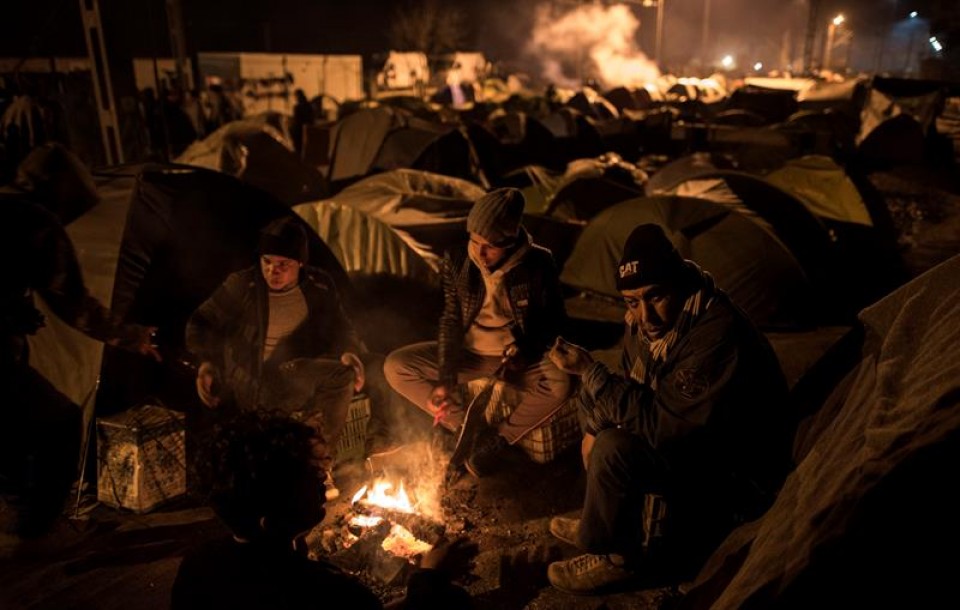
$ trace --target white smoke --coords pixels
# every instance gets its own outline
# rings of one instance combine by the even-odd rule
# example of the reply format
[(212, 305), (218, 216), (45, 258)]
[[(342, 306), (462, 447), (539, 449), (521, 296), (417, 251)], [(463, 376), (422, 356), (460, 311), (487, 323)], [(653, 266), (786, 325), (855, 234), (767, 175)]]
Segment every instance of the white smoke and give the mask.
[[(603, 6), (598, 4), (586, 4), (556, 16), (548, 5), (537, 6), (534, 28), (528, 50), (538, 58), (541, 64), (543, 77), (559, 86), (577, 88), (582, 84), (576, 81), (579, 77), (593, 75), (607, 88), (619, 86), (640, 87), (647, 83), (656, 82), (660, 75), (657, 66), (640, 51), (636, 42), (636, 35), (640, 27), (640, 21), (626, 5)], [(565, 64), (574, 66), (574, 75), (562, 69)]]

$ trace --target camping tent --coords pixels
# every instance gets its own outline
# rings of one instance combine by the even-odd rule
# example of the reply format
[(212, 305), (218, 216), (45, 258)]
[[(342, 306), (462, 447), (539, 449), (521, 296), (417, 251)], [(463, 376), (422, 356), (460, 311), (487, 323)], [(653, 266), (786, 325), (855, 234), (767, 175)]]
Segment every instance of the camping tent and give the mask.
[(750, 219), (749, 209), (738, 212), (729, 206), (701, 199), (670, 196), (656, 196), (623, 201), (599, 213), (584, 229), (561, 271), (561, 282), (577, 290), (614, 299), (621, 297), (615, 286), (614, 271), (622, 253), (623, 244), (634, 227), (645, 222), (661, 225), (683, 256), (696, 262), (713, 275), (718, 283), (755, 323), (763, 327), (795, 327), (811, 323), (812, 314), (810, 285), (804, 272), (792, 254), (772, 232)]
[(334, 192), (359, 179), (383, 171), (404, 168), (417, 169), (467, 179), (473, 179), (474, 171), (467, 140), (456, 127), (419, 119), (402, 110), (387, 106), (358, 109), (335, 124), (332, 139), (331, 162), (328, 177)]
[(229, 123), (202, 140), (195, 142), (176, 158), (177, 163), (213, 169), (236, 177), (269, 193), (281, 201), (290, 205), (326, 196), (326, 189), (323, 177), (319, 171), (300, 160), (280, 131), (264, 121), (248, 119)]
[(623, 160), (618, 154), (606, 154), (596, 158), (575, 160), (569, 164), (554, 193), (550, 196), (546, 214), (558, 219), (582, 222), (587, 222), (600, 211), (620, 201), (636, 198), (643, 195), (647, 174), (636, 166)]
[[(434, 269), (438, 269), (438, 260), (444, 249), (462, 240), (465, 234), (466, 218), (473, 204), (486, 191), (471, 182), (430, 172), (406, 169), (399, 169), (370, 176), (351, 185), (329, 199), (343, 206), (349, 206), (387, 225)], [(379, 249), (392, 249), (388, 244), (379, 244), (374, 240), (364, 247)], [(321, 234), (330, 234), (331, 228), (322, 228)]]
[(800, 428), (795, 443), (795, 466), (766, 515), (735, 530), (708, 560), (678, 608), (685, 610), (705, 609), (846, 607), (909, 608), (939, 607), (955, 596), (954, 576), (958, 565), (952, 554), (960, 542), (960, 500), (952, 487), (960, 454), (960, 350), (960, 256), (954, 256), (859, 313), (861, 333), (810, 375), (828, 374), (841, 380), (827, 385), (826, 397)]
[[(690, 175), (684, 176), (682, 171), (669, 171), (675, 177), (673, 183), (657, 179), (656, 173), (647, 186), (647, 194), (674, 194), (693, 195), (692, 191), (683, 187), (685, 183), (696, 181), (702, 186), (714, 192), (715, 196), (698, 194), (719, 202), (730, 203), (738, 210), (749, 209), (754, 213), (752, 219), (767, 226), (788, 248), (802, 266), (812, 285), (819, 289), (832, 290), (838, 281), (833, 267), (836, 248), (822, 222), (812, 213), (796, 197), (758, 176), (734, 170), (700, 170), (701, 163), (690, 163)], [(844, 303), (832, 303), (833, 311), (820, 312), (826, 315), (838, 314), (843, 318), (846, 314)]]
[(405, 240), (405, 236), (375, 216), (356, 207), (333, 200), (301, 204), (294, 207), (293, 211), (306, 221), (331, 249), (348, 274), (387, 274), (392, 276), (408, 278), (427, 283), (435, 282), (437, 277), (435, 260), (428, 261)]
[[(99, 385), (97, 406), (112, 411), (126, 409), (148, 396), (177, 391), (167, 382), (177, 378), (177, 362), (183, 355), (183, 332), (188, 315), (232, 272), (255, 262), (259, 229), (271, 220), (286, 215), (296, 217), (285, 205), (227, 175), (194, 167), (170, 165), (144, 165), (107, 169), (95, 175), (101, 201), (66, 227), (77, 251), (83, 274), (91, 293), (127, 321), (157, 326), (159, 346), (166, 359), (163, 364), (132, 357), (92, 340), (66, 326), (48, 311), (43, 311), (51, 323), (31, 339), (31, 363), (68, 397), (80, 403)], [(332, 253), (315, 234), (311, 234), (311, 262), (331, 272), (340, 289), (349, 297), (349, 280)]]

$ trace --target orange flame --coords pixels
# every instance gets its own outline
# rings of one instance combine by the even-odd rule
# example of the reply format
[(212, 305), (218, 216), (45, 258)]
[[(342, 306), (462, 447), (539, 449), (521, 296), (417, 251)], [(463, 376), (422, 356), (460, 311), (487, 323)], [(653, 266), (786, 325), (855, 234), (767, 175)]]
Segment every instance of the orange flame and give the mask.
[(353, 496), (352, 503), (361, 503), (406, 513), (415, 513), (415, 508), (408, 494), (405, 489), (403, 481), (399, 482), (399, 487), (396, 492), (390, 491), (395, 487), (392, 482), (382, 479), (373, 483), (372, 488), (364, 486)]

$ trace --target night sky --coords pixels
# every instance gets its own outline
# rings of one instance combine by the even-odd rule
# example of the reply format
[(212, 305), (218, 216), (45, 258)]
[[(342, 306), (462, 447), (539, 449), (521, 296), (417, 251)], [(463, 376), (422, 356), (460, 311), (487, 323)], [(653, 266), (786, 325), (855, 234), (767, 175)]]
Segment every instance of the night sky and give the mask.
[[(408, 3), (377, 0), (182, 0), (189, 51), (253, 51), (362, 54), (368, 59), (389, 49), (388, 27), (394, 13)], [(778, 51), (787, 30), (793, 31), (794, 45), (799, 45), (807, 15), (806, 0), (713, 0), (710, 36), (713, 54), (736, 52), (770, 57)], [(0, 56), (84, 56), (86, 52), (79, 21), (78, 0), (18, 0), (6, 9), (7, 36), (0, 37)], [(456, 6), (468, 16), (464, 37), (464, 50), (481, 50), (493, 59), (510, 60), (519, 56), (529, 31), (534, 2), (515, 0), (442, 0), (443, 6)], [(164, 0), (100, 0), (107, 44), (113, 58), (169, 56)], [(823, 19), (842, 11), (863, 40), (877, 33), (882, 27), (916, 9), (928, 15), (934, 8), (960, 4), (938, 0), (823, 0)], [(704, 0), (667, 0), (663, 51), (667, 60), (685, 61), (699, 52)], [(644, 24), (638, 38), (649, 53), (656, 10), (633, 8)]]

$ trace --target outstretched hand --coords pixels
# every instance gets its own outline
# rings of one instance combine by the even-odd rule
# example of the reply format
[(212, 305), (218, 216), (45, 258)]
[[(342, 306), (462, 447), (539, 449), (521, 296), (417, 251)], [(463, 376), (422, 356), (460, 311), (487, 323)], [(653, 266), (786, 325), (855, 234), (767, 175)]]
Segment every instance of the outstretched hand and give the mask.
[(565, 372), (577, 375), (581, 375), (593, 364), (594, 360), (587, 350), (579, 346), (569, 342), (558, 336), (553, 346), (548, 353), (548, 357), (555, 366)]

